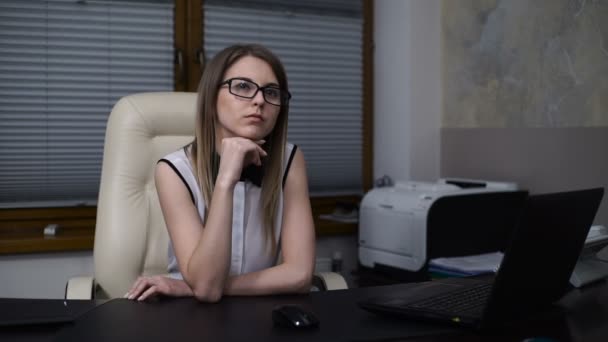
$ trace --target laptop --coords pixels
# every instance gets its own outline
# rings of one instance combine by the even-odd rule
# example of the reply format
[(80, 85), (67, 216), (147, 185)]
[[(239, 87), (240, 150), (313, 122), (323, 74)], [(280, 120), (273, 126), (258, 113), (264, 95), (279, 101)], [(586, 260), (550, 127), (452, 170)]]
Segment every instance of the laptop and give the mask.
[(583, 246), (604, 192), (603, 187), (584, 190), (528, 196), (522, 216), (511, 237), (499, 269), (495, 276), (485, 280), (481, 279), (454, 278), (418, 283), (397, 296), (368, 298), (358, 303), (361, 308), (377, 313), (397, 315), (417, 319), (438, 321), (481, 329), (497, 326), (516, 321), (548, 307), (566, 293), (569, 288), (569, 279)]
[(0, 327), (49, 324), (60, 324), (72, 322), (80, 315), (96, 306), (94, 301), (69, 300), (51, 299), (30, 299), (0, 298)]

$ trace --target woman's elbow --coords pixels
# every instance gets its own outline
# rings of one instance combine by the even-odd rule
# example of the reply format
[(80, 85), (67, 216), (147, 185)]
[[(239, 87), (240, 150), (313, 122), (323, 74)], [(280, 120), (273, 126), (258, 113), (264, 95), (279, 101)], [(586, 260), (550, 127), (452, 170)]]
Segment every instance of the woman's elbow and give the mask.
[(194, 297), (198, 300), (202, 302), (212, 303), (216, 303), (220, 301), (222, 297), (222, 293), (221, 289), (217, 289), (210, 286), (196, 286), (193, 291)]
[(184, 274), (184, 278), (189, 285), (192, 291), (193, 296), (198, 300), (202, 302), (215, 303), (220, 301), (223, 294), (223, 283), (218, 283), (218, 279), (214, 279), (206, 277), (197, 276), (196, 274), (188, 273), (189, 274)]
[(294, 287), (294, 291), (297, 293), (305, 293), (310, 292), (311, 287), (312, 285), (313, 273), (311, 272), (303, 272), (296, 277), (295, 276)]

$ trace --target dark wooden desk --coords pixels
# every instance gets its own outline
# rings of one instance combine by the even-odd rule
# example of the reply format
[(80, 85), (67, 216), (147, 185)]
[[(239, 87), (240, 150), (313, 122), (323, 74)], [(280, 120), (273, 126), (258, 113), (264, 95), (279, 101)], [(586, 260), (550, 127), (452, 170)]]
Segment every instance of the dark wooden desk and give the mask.
[[(175, 299), (165, 299), (147, 303), (139, 303), (121, 299), (110, 301), (85, 314), (74, 323), (59, 327), (32, 327), (0, 332), (0, 340), (35, 341), (49, 340), (66, 341), (195, 341), (407, 341), (519, 341), (532, 337), (548, 337), (558, 341), (593, 342), (608, 341), (608, 282), (602, 282), (582, 290), (573, 290), (557, 304), (560, 309), (538, 315), (534, 318), (517, 325), (486, 332), (477, 332), (446, 326), (431, 324), (375, 315), (358, 308), (355, 302), (369, 296), (383, 295), (406, 289), (410, 284), (362, 288), (340, 291), (320, 292), (297, 296), (227, 297), (217, 304), (203, 304), (191, 298)], [(276, 305), (294, 303), (312, 310), (321, 320), (320, 328), (308, 331), (291, 331), (274, 327), (271, 320), (271, 311)]]

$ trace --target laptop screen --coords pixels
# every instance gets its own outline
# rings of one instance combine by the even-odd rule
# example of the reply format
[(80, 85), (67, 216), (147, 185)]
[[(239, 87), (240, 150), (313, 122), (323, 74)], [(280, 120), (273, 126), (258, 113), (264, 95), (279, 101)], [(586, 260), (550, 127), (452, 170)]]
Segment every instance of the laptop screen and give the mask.
[(24, 299), (0, 298), (0, 326), (34, 325), (35, 324), (54, 324), (71, 322), (81, 314), (96, 306), (94, 301), (69, 301), (57, 299)]
[(529, 196), (523, 216), (512, 237), (494, 282), (493, 294), (486, 310), (493, 320), (546, 306), (560, 298), (569, 288), (569, 279), (584, 245), (585, 239), (592, 224), (603, 195), (603, 188)]

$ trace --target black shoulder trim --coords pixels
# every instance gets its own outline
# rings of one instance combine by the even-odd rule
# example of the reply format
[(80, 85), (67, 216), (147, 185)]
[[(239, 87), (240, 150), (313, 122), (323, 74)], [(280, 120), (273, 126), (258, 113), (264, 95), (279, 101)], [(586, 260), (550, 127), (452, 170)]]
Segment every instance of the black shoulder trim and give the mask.
[(284, 188), (288, 173), (290, 169), (291, 164), (294, 157), (297, 149), (297, 145), (294, 145), (288, 160), (284, 174), (282, 182), (282, 187)]
[(189, 193), (191, 198), (192, 202), (196, 205), (194, 196), (192, 191), (186, 181), (182, 175), (171, 161), (168, 160), (163, 158), (158, 161), (158, 163), (163, 162), (170, 166), (174, 171), (180, 178), (188, 190)]

